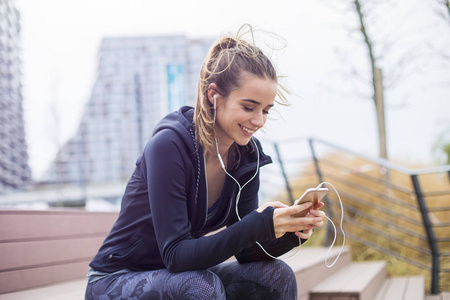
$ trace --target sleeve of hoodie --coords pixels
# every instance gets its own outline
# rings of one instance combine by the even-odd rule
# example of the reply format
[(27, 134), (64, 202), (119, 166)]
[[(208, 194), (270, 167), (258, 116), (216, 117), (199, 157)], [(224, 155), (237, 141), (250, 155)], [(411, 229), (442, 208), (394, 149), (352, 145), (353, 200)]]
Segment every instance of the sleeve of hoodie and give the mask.
[[(269, 254), (276, 257), (284, 254), (299, 245), (299, 238), (293, 233), (286, 233), (285, 235), (277, 239), (273, 236), (271, 239), (257, 240)], [(239, 203), (239, 213), (243, 221), (246, 215), (252, 213), (258, 206), (258, 193), (260, 181), (259, 180), (259, 173), (250, 183), (246, 185), (242, 191)], [(259, 245), (255, 243), (235, 255), (237, 259), (240, 263), (269, 260), (273, 259), (264, 252)], [(273, 229), (273, 208), (271, 208), (270, 213), (272, 231)], [(237, 217), (233, 217), (231, 224), (239, 223)], [(241, 182), (246, 182), (250, 178), (244, 178)], [(301, 239), (302, 244), (305, 240)]]
[(146, 171), (142, 174), (148, 185), (150, 206), (156, 238), (161, 256), (165, 265), (170, 271), (175, 272), (198, 269), (205, 269), (222, 262), (245, 249), (250, 247), (257, 241), (274, 238), (274, 233), (272, 219), (273, 208), (269, 208), (261, 213), (255, 211), (250, 213), (239, 222), (216, 234), (193, 239), (190, 233), (191, 227), (188, 217), (187, 202), (187, 176), (193, 176), (186, 174), (185, 160), (187, 151), (183, 142), (176, 132), (169, 130), (163, 130), (152, 137), (144, 152)]

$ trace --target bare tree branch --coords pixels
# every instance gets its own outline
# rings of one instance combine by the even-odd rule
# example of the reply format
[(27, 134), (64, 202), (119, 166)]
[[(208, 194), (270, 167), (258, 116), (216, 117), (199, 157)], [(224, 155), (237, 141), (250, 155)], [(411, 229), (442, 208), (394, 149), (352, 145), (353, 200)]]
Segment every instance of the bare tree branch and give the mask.
[(376, 61), (374, 53), (373, 48), (372, 42), (367, 32), (364, 17), (364, 13), (363, 15), (361, 4), (359, 0), (354, 0), (354, 4), (357, 12), (360, 24), (360, 30), (363, 35), (365, 43), (368, 49), (370, 62), (372, 74), (372, 81), (374, 93), (374, 98), (373, 96), (374, 103), (375, 105), (376, 94), (375, 89), (376, 91), (375, 84), (375, 77)]
[(450, 0), (443, 0), (442, 3), (446, 8), (448, 14), (448, 18), (450, 22)]

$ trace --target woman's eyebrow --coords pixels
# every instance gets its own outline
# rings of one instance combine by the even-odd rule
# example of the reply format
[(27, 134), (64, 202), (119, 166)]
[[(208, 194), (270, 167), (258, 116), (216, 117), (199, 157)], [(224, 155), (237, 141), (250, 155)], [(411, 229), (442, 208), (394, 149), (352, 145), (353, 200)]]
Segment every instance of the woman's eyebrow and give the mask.
[[(243, 99), (242, 101), (250, 102), (251, 103), (257, 105), (261, 105), (261, 103), (255, 100), (251, 99)], [(270, 104), (266, 106), (270, 107), (272, 107), (275, 105), (273, 104)]]

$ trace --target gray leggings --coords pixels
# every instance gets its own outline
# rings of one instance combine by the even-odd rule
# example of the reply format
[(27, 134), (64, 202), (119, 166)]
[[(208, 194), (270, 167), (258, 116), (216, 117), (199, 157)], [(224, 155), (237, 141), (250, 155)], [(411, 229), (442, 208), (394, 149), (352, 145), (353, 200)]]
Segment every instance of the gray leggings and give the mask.
[(286, 300), (297, 299), (297, 288), (295, 275), (290, 267), (280, 260), (240, 264), (235, 261), (220, 264), (207, 270), (201, 270), (171, 273), (165, 269), (141, 272), (134, 272), (112, 275), (89, 284), (86, 291), (86, 299), (99, 299), (103, 300), (122, 299), (206, 299), (245, 299), (249, 300), (280, 299)]

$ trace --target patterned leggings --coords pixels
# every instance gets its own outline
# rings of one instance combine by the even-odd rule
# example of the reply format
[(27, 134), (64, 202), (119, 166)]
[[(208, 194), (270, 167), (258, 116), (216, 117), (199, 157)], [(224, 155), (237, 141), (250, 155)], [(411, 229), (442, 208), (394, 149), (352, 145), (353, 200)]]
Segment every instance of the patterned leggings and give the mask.
[(102, 300), (123, 299), (209, 299), (244, 299), (248, 300), (281, 299), (285, 300), (297, 299), (297, 288), (295, 275), (290, 267), (281, 260), (240, 264), (235, 261), (220, 264), (207, 270), (189, 271), (178, 273), (171, 273), (165, 269), (152, 271), (124, 273), (110, 276), (88, 284), (85, 299), (98, 299)]

